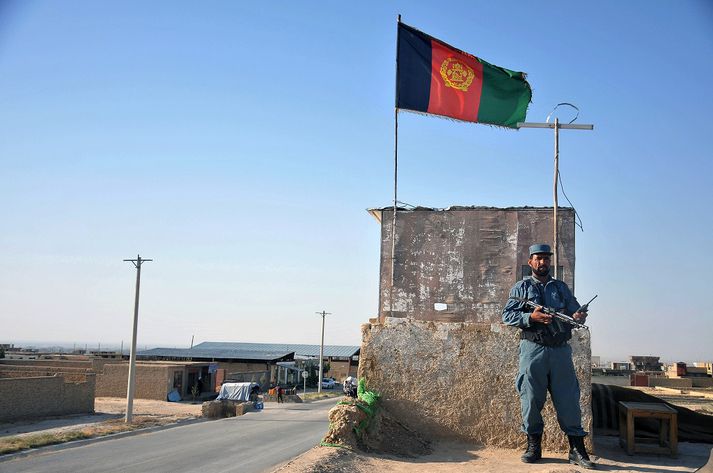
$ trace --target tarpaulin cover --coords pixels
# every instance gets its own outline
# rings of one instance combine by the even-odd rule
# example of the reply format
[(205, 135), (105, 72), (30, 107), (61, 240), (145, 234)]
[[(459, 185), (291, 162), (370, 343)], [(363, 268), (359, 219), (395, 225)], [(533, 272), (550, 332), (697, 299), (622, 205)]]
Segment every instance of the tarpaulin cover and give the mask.
[(224, 383), (221, 387), (219, 394), (216, 400), (221, 400), (225, 399), (229, 400), (248, 401), (250, 396), (250, 392), (253, 387), (258, 385), (258, 383), (250, 382), (243, 382), (241, 383)]

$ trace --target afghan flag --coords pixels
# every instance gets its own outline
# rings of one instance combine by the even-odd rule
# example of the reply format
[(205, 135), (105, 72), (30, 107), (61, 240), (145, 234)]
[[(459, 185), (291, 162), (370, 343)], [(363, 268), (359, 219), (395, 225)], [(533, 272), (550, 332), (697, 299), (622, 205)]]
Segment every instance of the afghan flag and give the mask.
[(396, 108), (400, 109), (449, 117), (458, 120), (489, 124), (517, 129), (517, 123), (525, 121), (527, 109), (532, 97), (532, 91), (525, 74), (494, 65), (451, 46), (414, 28), (399, 22), (398, 27)]

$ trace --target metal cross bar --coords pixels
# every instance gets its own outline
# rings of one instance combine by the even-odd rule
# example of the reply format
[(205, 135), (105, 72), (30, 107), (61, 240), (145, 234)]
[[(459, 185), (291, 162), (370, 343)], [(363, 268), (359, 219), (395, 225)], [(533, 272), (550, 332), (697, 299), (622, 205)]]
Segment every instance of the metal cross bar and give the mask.
[[(518, 128), (546, 128), (555, 129), (555, 123), (549, 123), (527, 122), (518, 122), (517, 125)], [(559, 124), (557, 128), (564, 129), (591, 130), (593, 131), (594, 125), (590, 124)]]

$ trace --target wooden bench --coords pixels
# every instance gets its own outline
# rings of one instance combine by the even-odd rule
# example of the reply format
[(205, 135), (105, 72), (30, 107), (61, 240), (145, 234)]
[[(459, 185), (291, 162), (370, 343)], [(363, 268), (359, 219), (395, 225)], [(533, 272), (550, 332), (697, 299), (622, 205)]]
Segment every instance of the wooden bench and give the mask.
[[(666, 404), (660, 403), (625, 402), (619, 401), (619, 422), (620, 444), (630, 456), (636, 453), (666, 453), (675, 458), (677, 454), (678, 434), (677, 411)], [(659, 432), (658, 445), (646, 444), (641, 438), (639, 444), (635, 443), (635, 418), (651, 418), (659, 420)]]

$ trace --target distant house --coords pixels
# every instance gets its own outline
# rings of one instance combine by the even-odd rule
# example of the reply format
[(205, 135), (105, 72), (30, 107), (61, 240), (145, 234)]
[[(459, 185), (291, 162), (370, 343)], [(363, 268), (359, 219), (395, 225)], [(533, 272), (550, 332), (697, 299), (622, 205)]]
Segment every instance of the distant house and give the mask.
[[(235, 342), (203, 342), (192, 349), (199, 348), (209, 350), (245, 350), (257, 352), (278, 352), (282, 351), (293, 352), (297, 367), (302, 366), (305, 360), (319, 360), (320, 345), (302, 344), (245, 343)], [(324, 345), (324, 361), (329, 363), (330, 367), (328, 375), (340, 381), (349, 376), (356, 376), (359, 360), (360, 346)]]
[[(301, 384), (299, 373), (307, 360), (318, 360), (321, 345), (227, 342), (204, 342), (188, 349), (158, 348), (138, 352), (137, 357), (144, 360), (189, 361), (200, 361), (214, 363), (216, 368), (215, 384), (218, 389), (223, 380), (259, 382), (263, 387), (270, 383)], [(324, 345), (324, 360), (330, 364), (330, 370), (328, 374), (339, 381), (351, 375), (356, 376), (360, 346), (348, 346)]]
[(660, 361), (660, 357), (656, 356), (631, 356), (630, 361), (635, 371), (648, 372), (662, 372), (662, 364)]
[[(211, 376), (209, 363), (180, 361), (173, 362), (165, 361), (158, 361), (148, 362), (140, 361), (136, 364), (135, 381), (135, 398), (147, 399), (167, 400), (169, 393), (176, 391), (181, 399), (190, 399), (195, 389), (198, 397), (203, 393), (211, 393), (215, 391), (215, 378)], [(103, 364), (102, 371), (97, 373), (96, 392), (96, 397), (126, 397), (129, 368), (129, 364), (124, 361), (119, 362)]]

